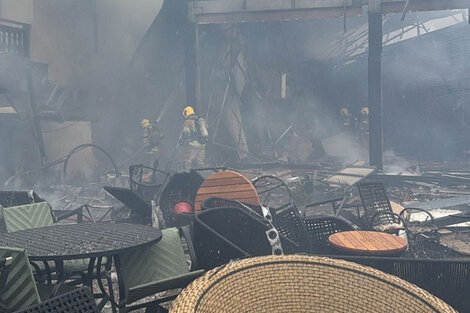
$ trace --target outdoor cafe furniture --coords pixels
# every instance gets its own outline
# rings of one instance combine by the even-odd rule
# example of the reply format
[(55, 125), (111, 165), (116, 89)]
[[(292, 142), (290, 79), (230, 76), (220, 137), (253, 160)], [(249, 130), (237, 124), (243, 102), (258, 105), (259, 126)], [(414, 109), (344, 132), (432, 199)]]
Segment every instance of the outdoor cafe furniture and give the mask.
[[(23, 249), (4, 247), (0, 247), (0, 259), (9, 259), (12, 261), (7, 264), (2, 272), (2, 278), (0, 282), (0, 312), (4, 313), (8, 313), (19, 310), (24, 310), (27, 312), (37, 312), (34, 308), (39, 306), (45, 309), (41, 312), (72, 312), (70, 311), (61, 311), (61, 301), (56, 298), (50, 300), (55, 303), (54, 307), (50, 306), (49, 298), (54, 296), (58, 290), (54, 290), (51, 285), (46, 285), (36, 284), (32, 273), (27, 254)], [(74, 304), (83, 308), (82, 301), (78, 299), (80, 297), (74, 296)], [(88, 299), (88, 307), (93, 308), (95, 304), (93, 299)], [(96, 312), (96, 310), (82, 310), (86, 313), (91, 312)], [(84, 294), (83, 290), (76, 290), (80, 295)]]
[(212, 197), (219, 197), (238, 200), (250, 204), (260, 205), (260, 201), (258, 193), (255, 187), (250, 180), (241, 174), (234, 171), (227, 170), (216, 172), (206, 177), (198, 189), (194, 203), (194, 208), (196, 212), (201, 210), (201, 203), (205, 200)]
[[(82, 212), (86, 205), (58, 217), (55, 216), (49, 203), (45, 202), (38, 202), (40, 203), (35, 203), (4, 208), (2, 210), (4, 221), (8, 232), (12, 232), (54, 225), (56, 223), (73, 215), (77, 215), (77, 220), (81, 221), (83, 216)], [(68, 273), (72, 273), (84, 276), (88, 269), (89, 260), (82, 259), (80, 260), (69, 260), (64, 263), (64, 270)], [(34, 264), (35, 268), (35, 274), (38, 279), (45, 274), (48, 274), (47, 281), (51, 282), (51, 274), (53, 266), (45, 262), (37, 264)], [(103, 265), (108, 265), (108, 269), (111, 266), (104, 260)]]
[(191, 259), (192, 270), (188, 267), (187, 260), (183, 246), (182, 235), (191, 251), (191, 240), (185, 231), (180, 231), (176, 228), (167, 228), (162, 231), (163, 236), (161, 241), (156, 244), (140, 249), (137, 254), (135, 250), (119, 254), (119, 263), (116, 263), (116, 268), (119, 269), (120, 276), (119, 293), (120, 297), (119, 306), (119, 311), (126, 312), (144, 308), (151, 312), (151, 308), (156, 311), (159, 305), (175, 298), (178, 293), (171, 293), (171, 295), (145, 302), (139, 301), (146, 297), (151, 296), (166, 291), (185, 287), (196, 278), (203, 274), (204, 270), (193, 270), (196, 266), (196, 262), (195, 256), (190, 253)]
[(408, 245), (406, 240), (398, 236), (382, 232), (353, 230), (355, 231), (338, 232), (329, 236), (328, 241), (333, 247), (344, 254), (363, 255), (377, 255), (381, 256), (392, 255), (398, 255), (404, 252)]
[(268, 220), (252, 211), (248, 209), (242, 209), (239, 207), (221, 207), (202, 211), (195, 214), (193, 232), (193, 240), (197, 258), (200, 268), (209, 269), (226, 263), (231, 260), (245, 257), (287, 253), (293, 253), (299, 250), (299, 246), (295, 242), (279, 233)]
[(433, 312), (444, 313), (457, 313), (454, 309), (438, 298), (418, 287), (399, 278), (374, 269), (350, 262), (322, 257), (298, 255), (288, 256), (268, 256), (246, 259), (215, 268), (196, 280), (185, 289), (171, 305), (169, 313), (204, 313), (273, 312), (374, 313), (378, 312), (425, 313)]
[(98, 313), (98, 309), (89, 288), (85, 287), (82, 287), (46, 300), (38, 304), (36, 304), (22, 310), (13, 313), (43, 313), (47, 312), (62, 313)]
[[(442, 259), (399, 257), (367, 256), (340, 255), (332, 255), (329, 257), (343, 259), (377, 269), (405, 280), (427, 291), (443, 300), (454, 308), (460, 312), (470, 312), (470, 299), (468, 295), (470, 294), (470, 258), (455, 257)], [(434, 247), (436, 250), (440, 247)]]
[(263, 219), (263, 208), (257, 205), (249, 204), (235, 200), (213, 197), (205, 200), (202, 204), (203, 211), (214, 208), (229, 207), (236, 207), (251, 213), (255, 212), (262, 221), (270, 220), (272, 224), (283, 237), (288, 239), (295, 244), (292, 252), (322, 254), (331, 253), (328, 243), (328, 237), (332, 234), (341, 231), (346, 231), (354, 229), (353, 225), (348, 221), (340, 217), (328, 216), (323, 216), (309, 217), (305, 218), (301, 217), (296, 207), (290, 203), (279, 208), (269, 208), (266, 218)]
[[(89, 259), (88, 269), (85, 282), (90, 287), (94, 276), (101, 278), (101, 266), (103, 257), (113, 257), (115, 264), (119, 264), (119, 253), (135, 251), (141, 248), (157, 243), (162, 237), (161, 231), (145, 225), (129, 224), (84, 223), (81, 224), (56, 225), (19, 231), (5, 234), (0, 237), (0, 246), (10, 246), (25, 249), (31, 262), (54, 262), (59, 281), (66, 278), (64, 270), (64, 260)], [(116, 305), (112, 289), (112, 284), (108, 284), (110, 289), (108, 294), (99, 278), (97, 280), (103, 299), (101, 305), (110, 300), (114, 309)]]

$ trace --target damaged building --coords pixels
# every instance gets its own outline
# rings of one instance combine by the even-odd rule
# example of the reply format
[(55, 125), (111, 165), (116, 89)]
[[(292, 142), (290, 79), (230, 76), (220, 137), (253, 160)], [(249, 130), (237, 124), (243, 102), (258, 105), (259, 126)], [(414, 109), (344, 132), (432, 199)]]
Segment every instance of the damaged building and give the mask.
[[(390, 304), (390, 310), (408, 312), (470, 312), (469, 290), (470, 156), (470, 65), (469, 0), (23, 0), (0, 0), (0, 312), (20, 312), (30, 306), (45, 307), (60, 297), (62, 286), (71, 287), (66, 297), (81, 298), (67, 312), (267, 312), (382, 312), (383, 299), (399, 299)], [(15, 285), (14, 271), (20, 262), (26, 268), (22, 286)]]

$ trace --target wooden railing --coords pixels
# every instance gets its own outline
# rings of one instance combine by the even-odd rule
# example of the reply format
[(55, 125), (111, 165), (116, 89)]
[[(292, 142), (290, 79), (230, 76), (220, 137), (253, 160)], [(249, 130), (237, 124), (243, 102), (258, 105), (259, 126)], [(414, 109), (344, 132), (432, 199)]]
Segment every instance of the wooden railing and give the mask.
[(30, 50), (30, 45), (29, 40), (30, 36), (30, 25), (6, 19), (0, 18), (0, 54), (4, 54), (15, 55), (21, 56), (29, 58)]

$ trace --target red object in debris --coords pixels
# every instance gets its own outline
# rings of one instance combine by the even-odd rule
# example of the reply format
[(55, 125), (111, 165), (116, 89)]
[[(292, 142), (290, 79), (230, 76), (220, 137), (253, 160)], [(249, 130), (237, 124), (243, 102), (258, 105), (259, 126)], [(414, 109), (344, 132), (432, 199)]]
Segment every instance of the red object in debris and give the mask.
[(187, 202), (179, 202), (175, 204), (173, 208), (173, 212), (176, 214), (189, 213), (193, 213), (193, 209), (191, 205)]

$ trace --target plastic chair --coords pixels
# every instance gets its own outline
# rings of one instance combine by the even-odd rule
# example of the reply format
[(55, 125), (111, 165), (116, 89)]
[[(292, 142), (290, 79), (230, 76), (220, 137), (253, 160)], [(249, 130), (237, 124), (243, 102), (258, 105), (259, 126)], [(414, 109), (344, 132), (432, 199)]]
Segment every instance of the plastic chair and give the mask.
[[(143, 308), (152, 309), (156, 309), (160, 304), (175, 298), (175, 295), (139, 304), (132, 304), (137, 301), (149, 296), (162, 292), (185, 287), (196, 278), (203, 274), (204, 270), (198, 270), (190, 271), (187, 262), (179, 230), (176, 228), (169, 228), (162, 231), (163, 235), (162, 240), (156, 244), (139, 252), (123, 253), (119, 255), (119, 264), (116, 264), (119, 270), (120, 276), (120, 311), (126, 312)], [(186, 237), (187, 245), (191, 245), (190, 239)]]

